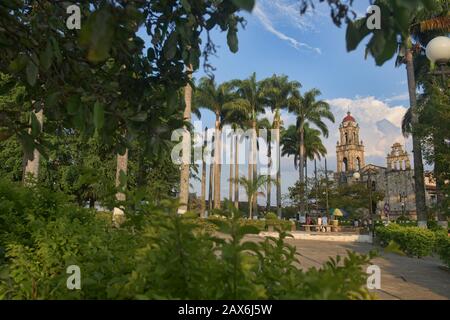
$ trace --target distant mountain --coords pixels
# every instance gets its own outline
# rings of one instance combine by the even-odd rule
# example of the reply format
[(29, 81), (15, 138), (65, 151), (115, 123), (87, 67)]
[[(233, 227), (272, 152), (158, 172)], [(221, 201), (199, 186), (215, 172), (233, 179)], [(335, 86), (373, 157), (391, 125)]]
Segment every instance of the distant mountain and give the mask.
[(390, 136), (397, 136), (401, 134), (401, 129), (393, 124), (393, 123), (386, 119), (384, 119), (377, 122), (376, 123), (377, 129), (384, 134)]

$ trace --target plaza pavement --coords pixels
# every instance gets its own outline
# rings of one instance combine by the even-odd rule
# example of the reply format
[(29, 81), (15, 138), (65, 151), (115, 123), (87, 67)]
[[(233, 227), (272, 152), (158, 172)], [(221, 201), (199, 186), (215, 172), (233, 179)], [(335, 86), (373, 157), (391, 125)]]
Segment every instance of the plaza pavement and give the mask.
[[(375, 290), (378, 299), (399, 300), (450, 300), (450, 271), (443, 269), (442, 264), (436, 257), (428, 257), (420, 259), (403, 256), (397, 254), (384, 252), (382, 248), (365, 243), (306, 240), (289, 239), (287, 242), (295, 246), (299, 255), (299, 260), (302, 268), (319, 267), (331, 257), (338, 255), (345, 256), (347, 250), (350, 250), (365, 254), (374, 249), (378, 249), (379, 253), (379, 257), (372, 259), (372, 264), (378, 265), (381, 270), (381, 290)], [(252, 236), (253, 240), (260, 241), (261, 237)]]

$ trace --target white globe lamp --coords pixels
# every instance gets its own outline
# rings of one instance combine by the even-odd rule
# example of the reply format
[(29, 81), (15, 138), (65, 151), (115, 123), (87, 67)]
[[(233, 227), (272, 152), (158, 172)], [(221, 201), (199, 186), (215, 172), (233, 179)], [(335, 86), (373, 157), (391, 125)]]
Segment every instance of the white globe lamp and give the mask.
[(431, 62), (439, 64), (443, 64), (447, 63), (450, 59), (450, 37), (440, 36), (431, 40), (428, 44), (426, 48), (426, 54), (428, 58)]

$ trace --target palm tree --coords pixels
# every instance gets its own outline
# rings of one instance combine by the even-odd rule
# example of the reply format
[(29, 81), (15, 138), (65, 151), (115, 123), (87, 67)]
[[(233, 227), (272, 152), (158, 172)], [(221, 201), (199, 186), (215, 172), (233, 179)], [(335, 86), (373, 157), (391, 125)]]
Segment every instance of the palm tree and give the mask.
[(298, 162), (301, 167), (299, 171), (300, 182), (303, 186), (305, 182), (305, 177), (303, 168), (305, 161), (305, 141), (304, 132), (305, 124), (309, 122), (317, 126), (322, 133), (324, 137), (328, 137), (329, 132), (327, 127), (323, 120), (323, 119), (327, 119), (333, 122), (335, 121), (334, 116), (330, 110), (330, 107), (328, 103), (322, 100), (317, 101), (317, 97), (321, 95), (320, 89), (312, 89), (301, 96), (300, 92), (296, 91), (289, 102), (289, 111), (295, 114), (297, 118), (296, 125), (299, 137), (299, 153)]
[[(309, 123), (305, 123), (304, 128), (304, 143), (305, 159), (304, 166), (300, 166), (299, 158), (300, 150), (300, 141), (298, 131), (296, 126), (291, 126), (282, 132), (282, 140), (281, 138), (282, 152), (282, 156), (294, 156), (294, 167), (299, 170), (299, 176), (302, 170), (306, 171), (307, 167), (306, 163), (306, 159), (315, 160), (317, 158), (321, 159), (321, 157), (326, 155), (327, 151), (321, 139), (321, 132), (316, 129), (310, 128)], [(305, 180), (305, 185), (301, 185), (302, 190), (307, 190), (307, 177)], [(301, 210), (308, 209), (308, 207), (304, 208), (302, 201), (300, 204)], [(306, 172), (304, 176), (307, 176)]]
[[(422, 153), (421, 143), (420, 139), (414, 131), (419, 126), (419, 116), (416, 93), (417, 86), (414, 63), (415, 63), (414, 52), (419, 48), (423, 38), (427, 37), (426, 33), (431, 32), (444, 32), (448, 33), (450, 29), (450, 25), (448, 17), (448, 1), (441, 0), (429, 1), (428, 7), (421, 3), (416, 6), (407, 17), (409, 27), (407, 32), (402, 32), (397, 35), (393, 33), (391, 39), (384, 39), (390, 43), (385, 43), (384, 48), (391, 48), (400, 42), (400, 48), (396, 65), (406, 64), (408, 89), (410, 101), (410, 123), (413, 130), (412, 134), (414, 165), (414, 175), (416, 195), (416, 209), (418, 218), (419, 226), (425, 228), (427, 217), (426, 212), (424, 176)], [(378, 42), (372, 41), (372, 48), (365, 50), (384, 62), (383, 55), (385, 55), (387, 50), (379, 50), (374, 48)], [(387, 11), (394, 10), (393, 6), (389, 7), (389, 1), (374, 1), (374, 5), (383, 4), (383, 8)], [(354, 25), (360, 26), (365, 24), (367, 17), (354, 21)], [(364, 30), (359, 36), (361, 38), (354, 43), (358, 43), (368, 35)], [(418, 40), (414, 45), (413, 40)], [(352, 50), (357, 47), (352, 45)], [(433, 6), (433, 10), (429, 9)]]
[(243, 176), (239, 179), (240, 185), (242, 185), (244, 188), (246, 192), (248, 201), (249, 211), (249, 218), (252, 219), (253, 217), (253, 206), (254, 198), (260, 195), (265, 196), (264, 192), (260, 191), (265, 189), (267, 184), (267, 176), (263, 175), (259, 175), (259, 176), (249, 179), (244, 176)]
[[(271, 108), (272, 112), (275, 112), (274, 116), (273, 127), (275, 131), (275, 136), (273, 137), (276, 148), (277, 165), (276, 186), (277, 210), (277, 214), (280, 218), (282, 214), (281, 207), (281, 172), (280, 167), (281, 163), (280, 140), (280, 129), (282, 125), (281, 120), (281, 110), (287, 107), (289, 99), (292, 97), (293, 93), (301, 88), (301, 84), (296, 81), (289, 81), (288, 77), (284, 75), (280, 76), (273, 75), (273, 76), (267, 79), (263, 80), (261, 84), (263, 97), (265, 105)], [(269, 192), (268, 198), (270, 202), (270, 189)]]
[(207, 135), (208, 127), (206, 127), (204, 131), (204, 137), (202, 149), (202, 168), (201, 189), (201, 203), (200, 216), (206, 218), (205, 212), (206, 210), (206, 171), (207, 165), (205, 159), (205, 151), (207, 144)]
[[(241, 111), (237, 105), (236, 100), (234, 104), (228, 105), (225, 110), (224, 123), (230, 124), (232, 131), (231, 136), (230, 157), (230, 194), (229, 196), (231, 201), (232, 193), (234, 188), (234, 204), (237, 209), (239, 206), (239, 149), (242, 142), (245, 137), (240, 135), (239, 130), (243, 128), (248, 121), (246, 118), (246, 113)], [(234, 163), (233, 163), (232, 157), (234, 151)], [(234, 170), (233, 169), (233, 164), (234, 164)]]
[[(268, 131), (267, 134), (267, 153), (268, 163), (267, 167), (268, 173), (267, 177), (268, 177), (267, 185), (266, 210), (269, 211), (271, 206), (271, 186), (272, 182), (271, 173), (272, 160), (271, 143), (271, 134), (270, 130), (274, 127), (274, 123), (271, 123), (269, 119), (265, 118), (264, 118), (257, 120), (257, 132), (258, 138), (260, 135), (260, 130), (264, 129)], [(257, 145), (258, 151), (260, 150), (259, 145)]]
[(225, 109), (232, 109), (233, 101), (235, 97), (232, 93), (230, 84), (226, 83), (219, 85), (217, 85), (214, 79), (207, 77), (200, 78), (200, 80), (196, 90), (195, 99), (196, 105), (203, 108), (208, 109), (214, 112), (216, 118), (215, 125), (214, 170), (214, 208), (220, 208), (221, 204), (220, 194), (221, 178), (221, 155), (222, 145), (221, 132)]
[[(264, 113), (264, 109), (262, 96), (261, 85), (256, 79), (256, 73), (253, 73), (248, 79), (231, 81), (230, 83), (240, 98), (236, 100), (237, 106), (236, 110), (246, 111), (250, 122), (251, 130), (251, 138), (250, 157), (251, 173), (252, 179), (257, 177), (257, 121), (259, 113)], [(256, 206), (254, 210), (258, 210)]]
[[(404, 53), (404, 58), (401, 54), (397, 59), (396, 67), (402, 63), (406, 64), (408, 87), (410, 102), (410, 107), (403, 120), (402, 127), (404, 134), (411, 134), (413, 143), (414, 171), (416, 197), (416, 205), (419, 227), (427, 228), (427, 220), (424, 175), (422, 152), (422, 148), (420, 139), (414, 131), (420, 124), (416, 91), (417, 85), (416, 78), (413, 39), (417, 39), (419, 43), (424, 43), (428, 41), (439, 32), (447, 33), (450, 32), (450, 21), (447, 16), (424, 17), (425, 11), (420, 9), (412, 21), (410, 29), (411, 35), (405, 39), (402, 46)], [(441, 198), (439, 189), (440, 181), (437, 181), (437, 187), (438, 203)], [(439, 220), (446, 221), (445, 217), (439, 212)], [(439, 171), (439, 166), (435, 164), (435, 171)], [(439, 173), (435, 176), (439, 177)]]
[[(177, 213), (184, 214), (187, 210), (188, 206), (189, 194), (189, 185), (191, 152), (190, 133), (187, 127), (185, 125), (183, 129), (184, 129), (182, 141), (182, 161), (180, 175), (180, 198), (179, 196), (180, 206)], [(187, 122), (191, 122), (192, 104), (192, 87), (190, 83), (187, 83), (184, 89), (184, 104), (183, 121)], [(190, 79), (192, 79), (192, 66), (187, 66), (186, 71)]]
[[(314, 160), (316, 157), (320, 159), (327, 154), (327, 150), (323, 144), (321, 137), (321, 132), (318, 130), (310, 127), (309, 123), (305, 123), (304, 128), (304, 141), (305, 159)], [(296, 169), (302, 170), (299, 160), (300, 148), (300, 141), (297, 127), (293, 125), (287, 129), (282, 132), (281, 144), (282, 148), (282, 156), (294, 156), (294, 165)]]

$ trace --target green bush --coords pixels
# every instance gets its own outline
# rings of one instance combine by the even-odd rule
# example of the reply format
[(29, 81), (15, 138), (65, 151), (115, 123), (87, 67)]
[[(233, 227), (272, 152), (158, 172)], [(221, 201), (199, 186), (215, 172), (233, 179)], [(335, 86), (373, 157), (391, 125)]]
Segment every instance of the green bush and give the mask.
[[(248, 241), (247, 234), (258, 234), (265, 221), (243, 220), (233, 207), (222, 211), (224, 217), (215, 217), (209, 220), (224, 237), (203, 229), (200, 224), (204, 221), (189, 213), (181, 216), (177, 214), (178, 203), (171, 201), (160, 202), (157, 206), (149, 203), (141, 205), (134, 211), (126, 209), (127, 221), (119, 228), (115, 228), (105, 217), (105, 213), (98, 214), (94, 211), (78, 207), (62, 194), (53, 194), (42, 188), (24, 188), (18, 185), (0, 182), (0, 196), (2, 209), (1, 222), (2, 233), (1, 244), (5, 252), (4, 258), (0, 263), (0, 299), (362, 299), (371, 298), (365, 286), (367, 276), (363, 268), (369, 261), (369, 256), (348, 253), (348, 257), (333, 259), (318, 269), (303, 270), (299, 268), (295, 248), (285, 242), (286, 233), (281, 233), (279, 238), (267, 238), (259, 243)], [(81, 270), (81, 290), (68, 290), (66, 268), (70, 265), (78, 265)]]
[(271, 212), (269, 212), (265, 215), (265, 219), (268, 220), (277, 220), (278, 218), (278, 217), (275, 213)]
[(293, 223), (292, 222), (288, 220), (274, 219), (269, 219), (271, 220), (266, 220), (266, 227), (265, 225), (266, 231), (269, 227), (270, 226), (274, 228), (274, 229), (278, 229), (284, 231), (291, 231)]
[(450, 268), (450, 238), (447, 233), (448, 232), (439, 232), (441, 233), (437, 233), (436, 250), (437, 253), (442, 261)]
[(387, 226), (380, 226), (376, 227), (376, 234), (381, 245), (386, 246), (392, 241), (396, 242), (405, 253), (411, 256), (423, 257), (431, 254), (435, 247), (436, 236), (434, 232), (430, 230), (417, 227), (402, 226), (396, 223), (392, 223)]

